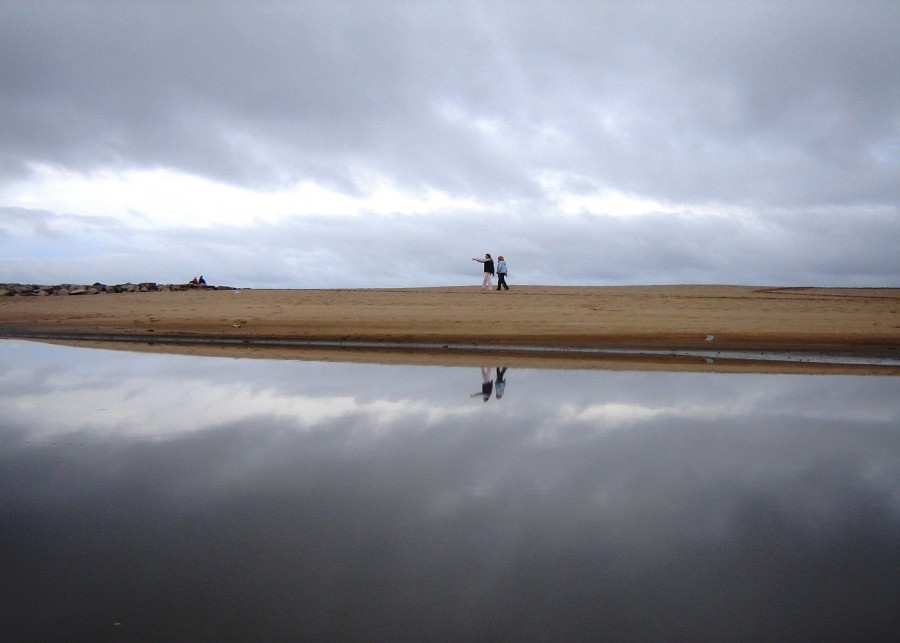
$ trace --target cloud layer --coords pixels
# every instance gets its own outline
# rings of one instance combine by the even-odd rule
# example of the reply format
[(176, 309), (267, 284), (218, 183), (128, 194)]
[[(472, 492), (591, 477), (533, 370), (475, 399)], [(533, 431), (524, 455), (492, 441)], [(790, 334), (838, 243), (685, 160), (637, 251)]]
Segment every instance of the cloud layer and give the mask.
[(181, 280), (206, 271), (216, 283), (263, 287), (385, 286), (476, 282), (469, 258), (485, 251), (505, 254), (521, 283), (728, 283), (896, 285), (900, 256), (900, 47), (894, 34), (900, 7), (888, 1), (848, 3), (442, 3), (168, 3), (5, 3), (0, 9), (0, 269), (9, 281)]

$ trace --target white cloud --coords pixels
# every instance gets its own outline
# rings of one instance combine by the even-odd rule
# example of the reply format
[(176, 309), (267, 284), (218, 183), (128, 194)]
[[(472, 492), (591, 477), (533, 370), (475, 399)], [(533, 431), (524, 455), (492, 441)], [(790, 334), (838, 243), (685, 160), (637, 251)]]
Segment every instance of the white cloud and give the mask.
[(427, 189), (417, 193), (404, 191), (387, 179), (372, 180), (366, 193), (354, 195), (308, 181), (283, 189), (265, 191), (222, 182), (165, 169), (93, 172), (88, 174), (42, 165), (33, 167), (31, 177), (4, 185), (1, 195), (8, 206), (79, 215), (99, 216), (117, 220), (137, 229), (184, 228), (224, 226), (245, 227), (263, 223), (271, 224), (286, 218), (307, 215), (412, 214), (423, 215), (442, 210), (472, 211), (483, 210), (485, 206), (469, 198), (457, 198), (443, 191)]
[(231, 284), (254, 286), (360, 286), (464, 283), (470, 276), (454, 259), (502, 249), (521, 280), (533, 283), (703, 282), (856, 285), (896, 285), (900, 236), (900, 44), (893, 28), (900, 20), (900, 5), (891, 1), (824, 5), (812, 2), (618, 4), (571, 2), (487, 3), (397, 2), (234, 4), (225, 12), (204, 3), (11, 2), (0, 3), (0, 266), (9, 280), (76, 281), (185, 278), (201, 264)]

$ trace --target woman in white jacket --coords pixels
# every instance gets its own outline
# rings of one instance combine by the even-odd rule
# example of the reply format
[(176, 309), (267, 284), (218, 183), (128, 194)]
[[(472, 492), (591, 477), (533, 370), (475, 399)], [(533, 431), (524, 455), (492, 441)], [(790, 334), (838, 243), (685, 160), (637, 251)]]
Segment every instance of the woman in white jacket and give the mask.
[(497, 270), (498, 284), (496, 290), (501, 290), (501, 287), (506, 290), (510, 290), (506, 282), (507, 268), (505, 260), (502, 255), (498, 257)]

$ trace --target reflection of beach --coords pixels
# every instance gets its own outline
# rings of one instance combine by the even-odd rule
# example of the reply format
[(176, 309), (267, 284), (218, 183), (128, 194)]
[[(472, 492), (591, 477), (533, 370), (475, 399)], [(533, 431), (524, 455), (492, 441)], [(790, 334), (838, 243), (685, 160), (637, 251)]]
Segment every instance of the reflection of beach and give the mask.
[[(152, 339), (179, 336), (239, 341), (259, 338), (408, 343), (424, 343), (437, 347), (429, 350), (397, 349), (386, 351), (359, 349), (338, 352), (320, 347), (307, 349), (268, 347), (181, 347), (157, 345), (143, 349), (202, 354), (225, 354), (279, 358), (330, 359), (416, 363), (485, 363), (486, 352), (478, 356), (448, 349), (450, 345), (632, 348), (652, 350), (790, 351), (816, 353), (837, 351), (857, 355), (900, 357), (900, 289), (760, 288), (728, 286), (617, 287), (552, 287), (522, 286), (500, 297), (483, 297), (477, 287), (364, 290), (256, 290), (167, 292), (36, 298), (0, 297), (0, 336), (20, 336), (31, 331), (84, 334), (97, 333)], [(522, 355), (506, 352), (501, 358), (505, 364), (580, 367), (621, 367), (809, 372), (821, 369), (817, 365), (764, 363), (731, 365), (726, 361), (657, 356), (536, 354)], [(874, 370), (845, 365), (825, 367), (843, 372)], [(516, 323), (496, 324), (499, 315)]]

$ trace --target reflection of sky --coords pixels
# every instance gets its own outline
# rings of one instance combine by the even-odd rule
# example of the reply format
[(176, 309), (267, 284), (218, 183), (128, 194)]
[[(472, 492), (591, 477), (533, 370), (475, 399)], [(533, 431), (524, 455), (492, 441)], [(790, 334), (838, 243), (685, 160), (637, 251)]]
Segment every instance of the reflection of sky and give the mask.
[[(0, 565), (3, 576), (0, 622), (9, 622), (8, 609), (30, 614), (38, 601), (71, 606), (74, 586), (97, 596), (80, 607), (161, 637), (184, 633), (176, 619), (151, 625), (141, 620), (164, 613), (213, 620), (218, 628), (296, 635), (348, 634), (340, 626), (356, 618), (374, 638), (489, 638), (499, 631), (515, 639), (542, 638), (723, 638), (764, 639), (780, 632), (801, 639), (846, 632), (856, 638), (893, 632), (900, 560), (900, 378), (508, 370), (504, 397), (482, 402), (480, 369), (197, 358), (79, 349), (0, 341)], [(74, 616), (61, 612), (43, 632), (72, 631)]]
[(509, 370), (505, 397), (484, 403), (468, 394), (482, 390), (480, 369), (198, 358), (57, 347), (9, 340), (0, 345), (0, 389), (7, 421), (29, 425), (30, 432), (48, 436), (83, 431), (163, 437), (204, 429), (260, 414), (282, 416), (296, 420), (300, 429), (312, 429), (316, 424), (357, 413), (365, 413), (371, 431), (401, 431), (412, 421), (418, 428), (459, 418), (476, 417), (487, 425), (495, 422), (529, 426), (537, 439), (559, 438), (577, 427), (606, 431), (662, 420), (714, 420), (748, 416), (777, 418), (781, 416), (889, 422), (898, 420), (897, 378), (878, 378), (765, 375), (729, 375), (637, 372)]

